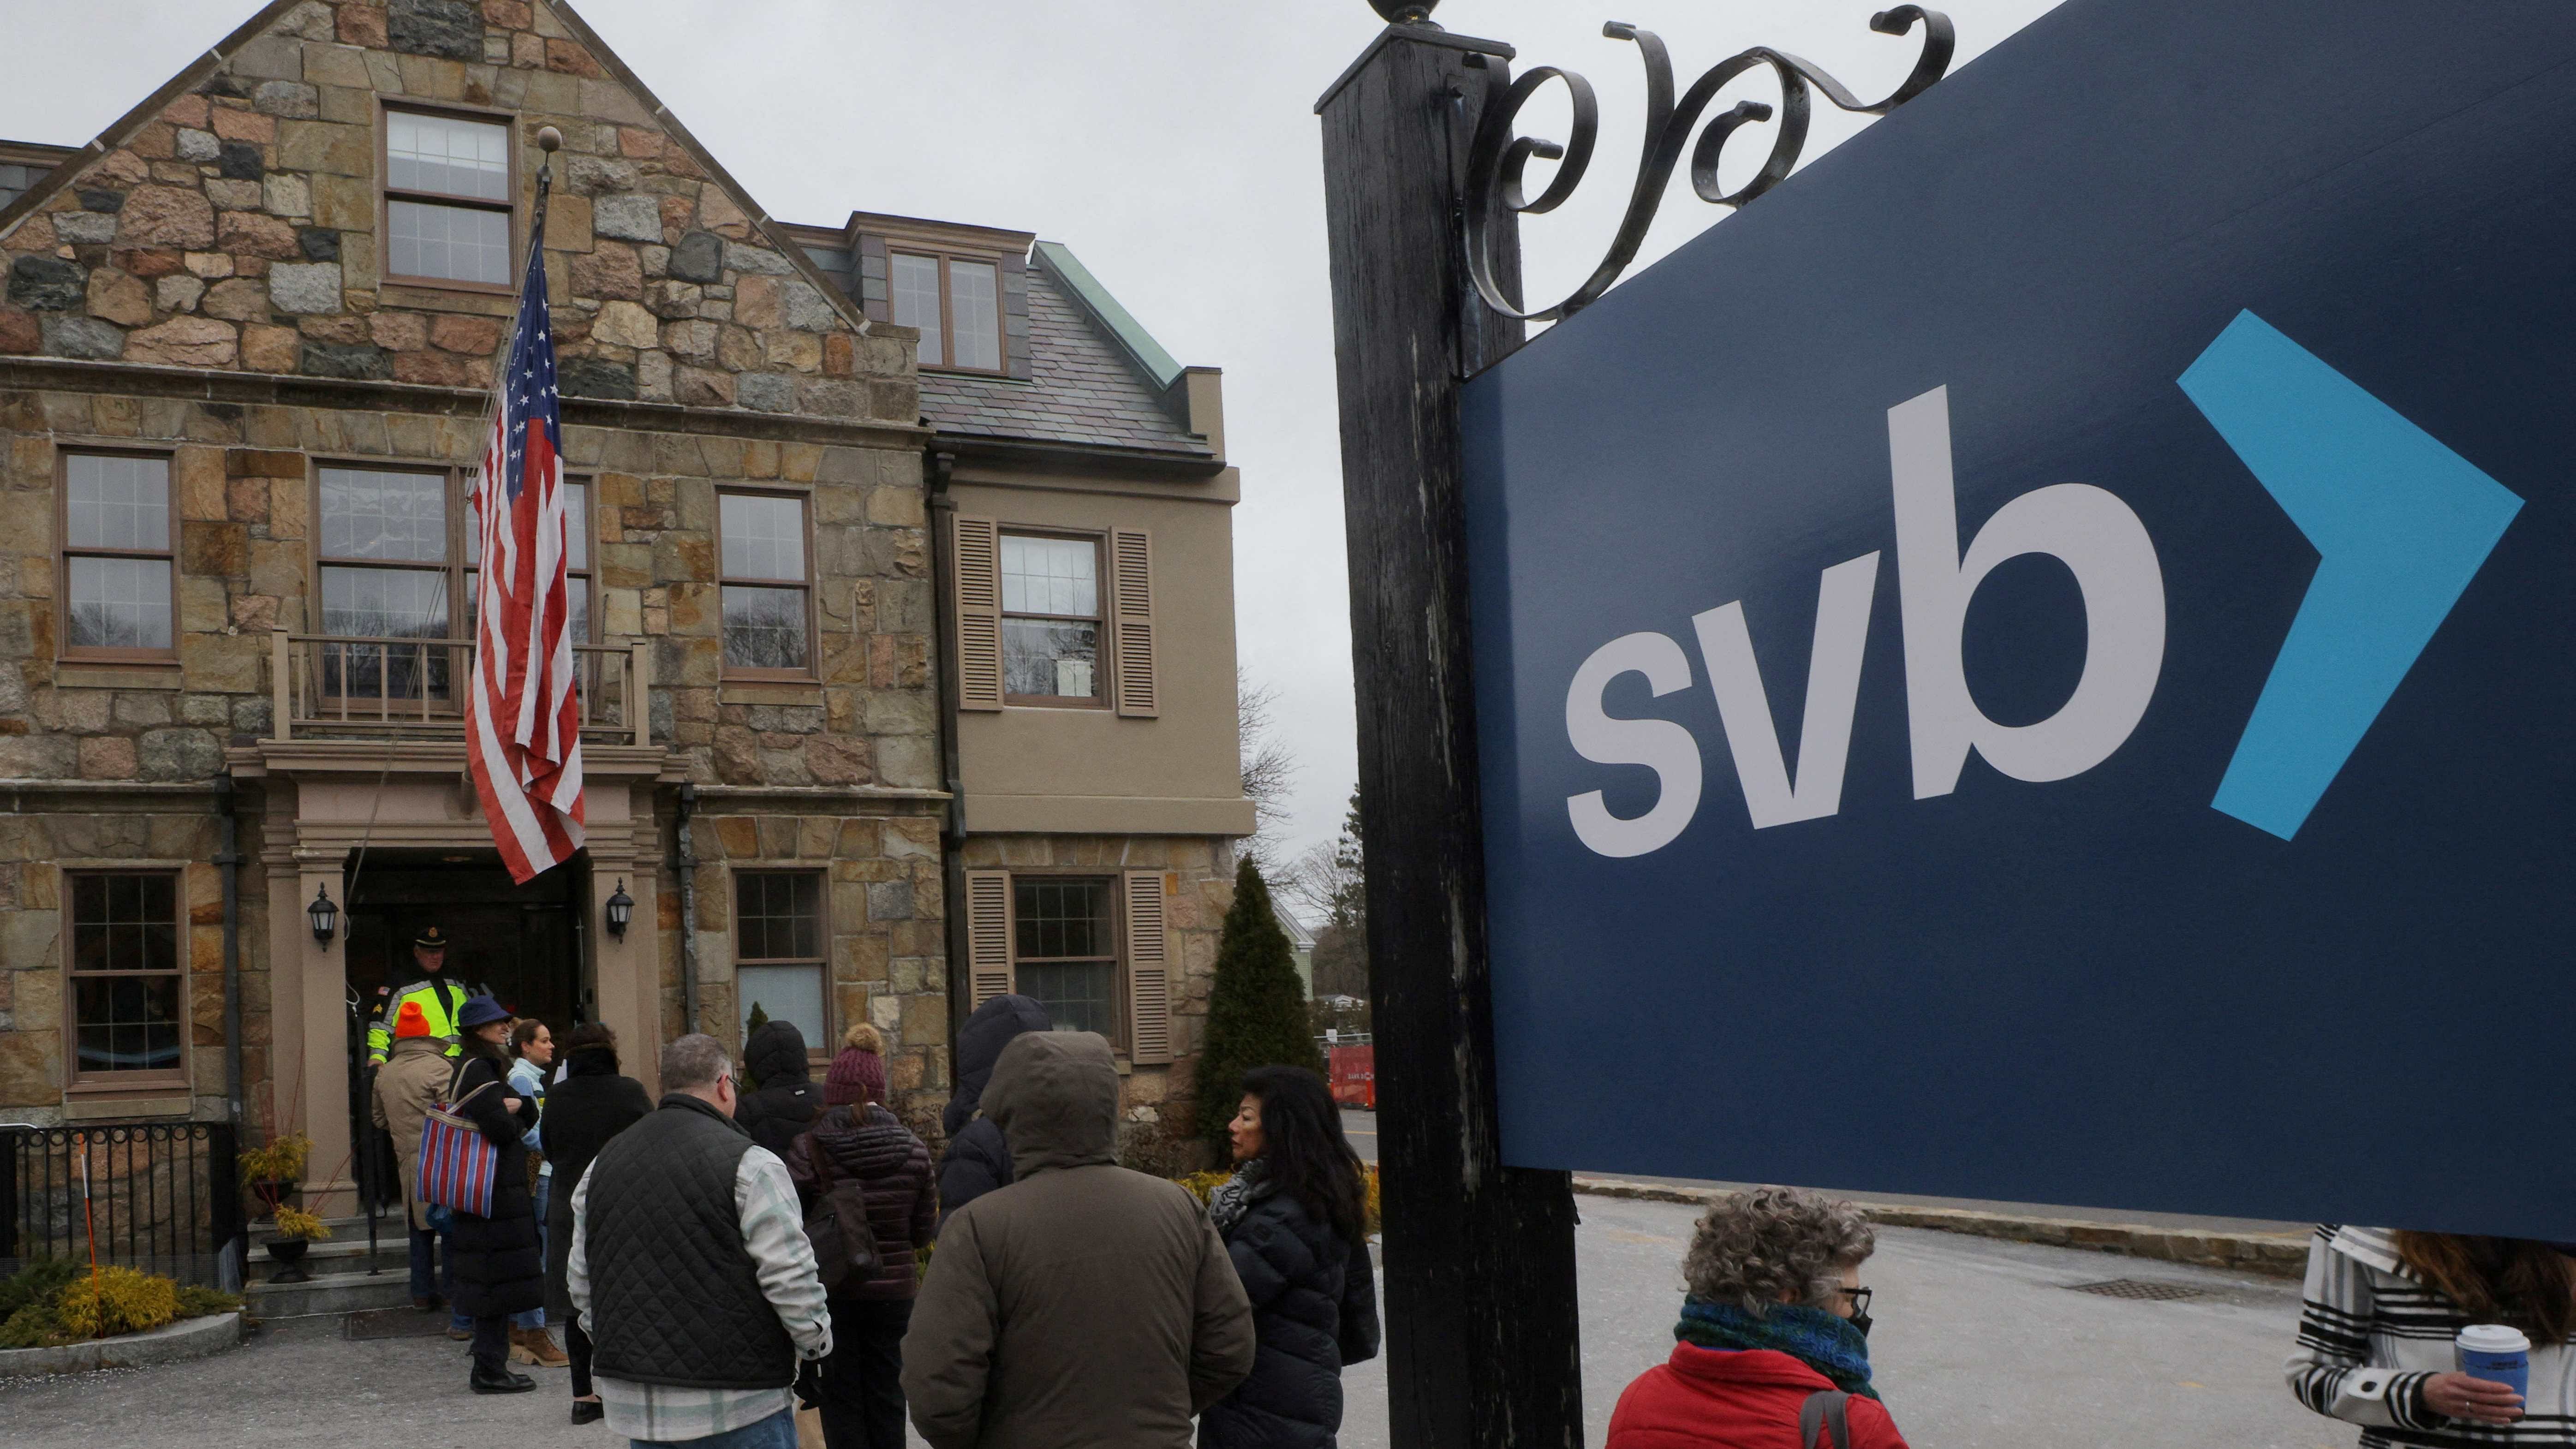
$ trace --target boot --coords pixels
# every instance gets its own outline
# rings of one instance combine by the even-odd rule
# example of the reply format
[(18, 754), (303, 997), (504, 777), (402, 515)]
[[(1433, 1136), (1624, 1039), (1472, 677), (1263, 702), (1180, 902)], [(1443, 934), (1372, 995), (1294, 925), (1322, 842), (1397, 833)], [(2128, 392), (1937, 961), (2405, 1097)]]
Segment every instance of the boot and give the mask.
[(573, 1399), (569, 1421), (575, 1425), (597, 1422), (604, 1417), (604, 1405), (602, 1400), (594, 1399)]
[(499, 1374), (487, 1376), (478, 1365), (469, 1375), (469, 1388), (477, 1394), (509, 1394), (530, 1391), (536, 1387), (534, 1379), (504, 1368)]
[(569, 1358), (552, 1340), (550, 1334), (543, 1328), (515, 1328), (510, 1329), (511, 1361), (549, 1368), (569, 1368)]

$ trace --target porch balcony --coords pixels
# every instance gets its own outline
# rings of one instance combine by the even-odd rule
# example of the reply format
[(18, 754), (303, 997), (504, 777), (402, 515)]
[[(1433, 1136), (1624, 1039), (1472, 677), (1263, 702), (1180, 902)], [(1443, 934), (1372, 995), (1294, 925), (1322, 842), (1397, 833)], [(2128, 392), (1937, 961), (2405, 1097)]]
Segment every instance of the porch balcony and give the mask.
[[(281, 628), (272, 634), (271, 683), (275, 740), (354, 738), (462, 739), (464, 705), (477, 645), (471, 638), (299, 634)], [(640, 746), (650, 745), (650, 647), (645, 640), (574, 645), (575, 697), (581, 734), (586, 743)]]

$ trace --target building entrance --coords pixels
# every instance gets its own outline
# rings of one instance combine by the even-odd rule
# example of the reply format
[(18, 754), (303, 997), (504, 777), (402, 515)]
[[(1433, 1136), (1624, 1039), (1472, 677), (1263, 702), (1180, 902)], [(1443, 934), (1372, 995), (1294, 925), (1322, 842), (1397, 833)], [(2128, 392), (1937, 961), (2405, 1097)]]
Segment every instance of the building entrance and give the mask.
[(432, 923), (450, 940), (444, 975), (473, 992), (487, 991), (514, 1015), (536, 1017), (560, 1034), (595, 1011), (583, 977), (579, 901), (587, 894), (586, 861), (578, 858), (522, 886), (513, 885), (494, 852), (444, 853), (376, 849), (366, 854), (361, 875), (347, 890), (347, 979), (365, 1014), (374, 1011), (378, 986), (400, 986), (416, 977), (411, 943)]

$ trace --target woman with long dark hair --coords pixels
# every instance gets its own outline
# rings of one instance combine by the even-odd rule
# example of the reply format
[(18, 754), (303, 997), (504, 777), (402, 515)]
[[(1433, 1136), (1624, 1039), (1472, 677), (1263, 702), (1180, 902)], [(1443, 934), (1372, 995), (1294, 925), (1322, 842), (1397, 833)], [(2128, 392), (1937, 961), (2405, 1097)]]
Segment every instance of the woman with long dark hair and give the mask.
[(566, 1279), (573, 1228), (573, 1198), (585, 1172), (609, 1140), (650, 1113), (655, 1105), (637, 1080), (619, 1074), (616, 1036), (604, 1022), (576, 1025), (561, 1042), (563, 1067), (549, 1091), (545, 1119), (545, 1146), (550, 1159), (558, 1168), (558, 1188), (549, 1200), (545, 1290), (550, 1313), (565, 1325), (573, 1396), (570, 1421), (577, 1425), (597, 1421), (605, 1414), (591, 1378), (592, 1342), (572, 1309)]
[[(2325, 1225), (2311, 1243), (2298, 1344), (2285, 1366), (2289, 1385), (2302, 1403), (2315, 1412), (2363, 1426), (2360, 1449), (2457, 1444), (2576, 1446), (2576, 1244)], [(2528, 1394), (2458, 1371), (2453, 1344), (2461, 1330), (2480, 1323), (2519, 1331), (2530, 1342)]]
[(1332, 1449), (1342, 1416), (1341, 1369), (1374, 1356), (1380, 1339), (1373, 1275), (1366, 1238), (1366, 1193), (1362, 1167), (1343, 1131), (1338, 1111), (1322, 1078), (1302, 1068), (1269, 1065), (1245, 1073), (1239, 1110), (1229, 1127), (1237, 1170), (1211, 1197), (1210, 1211), (1253, 1308), (1257, 1351), (1252, 1375), (1200, 1417), (1201, 1449), (1245, 1449), (1248, 1445)]
[(508, 1368), (509, 1316), (542, 1307), (544, 1275), (523, 1137), (538, 1122), (536, 1103), (509, 1090), (506, 1042), (512, 1028), (510, 1015), (487, 995), (469, 999), (457, 1015), (463, 1046), (446, 1098), (499, 1151), (488, 1214), (453, 1210), (450, 1243), (454, 1275), (454, 1311), (473, 1320), (470, 1389), (480, 1394), (532, 1391), (535, 1381)]

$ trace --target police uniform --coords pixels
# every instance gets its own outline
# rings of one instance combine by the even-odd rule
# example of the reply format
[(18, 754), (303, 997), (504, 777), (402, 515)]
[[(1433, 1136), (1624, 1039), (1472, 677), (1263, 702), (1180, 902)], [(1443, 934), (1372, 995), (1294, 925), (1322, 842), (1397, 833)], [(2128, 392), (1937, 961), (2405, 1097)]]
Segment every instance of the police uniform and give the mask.
[[(390, 1051), (393, 1033), (390, 1025), (407, 1003), (417, 1003), (432, 1035), (444, 1042), (446, 1057), (460, 1057), (462, 1036), (456, 1019), (471, 993), (443, 972), (425, 975), (402, 988), (379, 987), (376, 1007), (367, 1030), (367, 1058), (369, 1066), (382, 1065)], [(444, 951), (449, 944), (435, 925), (427, 927), (413, 944), (418, 948)]]

